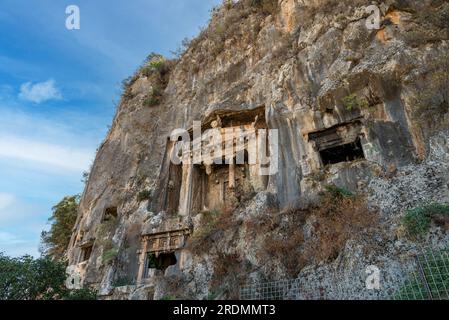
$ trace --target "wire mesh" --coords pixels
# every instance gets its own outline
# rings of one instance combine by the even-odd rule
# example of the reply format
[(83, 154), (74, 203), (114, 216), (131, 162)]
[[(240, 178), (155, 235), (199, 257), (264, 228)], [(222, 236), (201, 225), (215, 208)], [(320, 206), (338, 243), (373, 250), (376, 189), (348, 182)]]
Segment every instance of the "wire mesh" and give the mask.
[(297, 300), (298, 295), (299, 291), (299, 282), (297, 278), (292, 280), (282, 280), (273, 282), (269, 282), (254, 284), (242, 287), (240, 290), (240, 298), (243, 300)]
[[(403, 262), (404, 266), (398, 277), (389, 275), (393, 282), (393, 289), (370, 296), (374, 299), (411, 300), (445, 300), (449, 299), (449, 250), (437, 250), (429, 248), (420, 248), (417, 253), (409, 254)], [(344, 278), (337, 275), (329, 286), (325, 288), (321, 287), (311, 287), (297, 279), (275, 281), (254, 283), (240, 288), (240, 299), (245, 300), (295, 300), (308, 299), (315, 300), (332, 298), (333, 299), (354, 299), (357, 295), (344, 289), (346, 284)], [(366, 290), (363, 287), (358, 290)]]
[(447, 250), (439, 250), (427, 249), (415, 256), (416, 264), (416, 271), (412, 272), (405, 281), (393, 295), (391, 299), (402, 300), (445, 300), (449, 299), (449, 256)]

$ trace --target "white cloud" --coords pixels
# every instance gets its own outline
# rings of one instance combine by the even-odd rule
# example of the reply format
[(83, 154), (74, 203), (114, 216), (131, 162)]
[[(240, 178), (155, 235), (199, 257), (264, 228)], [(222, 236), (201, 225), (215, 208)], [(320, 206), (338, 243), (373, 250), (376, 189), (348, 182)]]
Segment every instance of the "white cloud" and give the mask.
[(0, 193), (0, 214), (1, 212), (1, 211), (7, 208), (13, 204), (15, 200), (15, 198), (13, 195), (5, 193)]
[(29, 82), (22, 84), (20, 88), (19, 98), (25, 100), (33, 102), (38, 104), (50, 100), (57, 100), (62, 99), (62, 95), (56, 87), (53, 79), (46, 80), (48, 81), (33, 84), (33, 83)]
[(32, 140), (33, 139), (25, 139), (13, 136), (6, 136), (2, 135), (0, 138), (0, 157), (10, 158), (34, 162), (62, 169), (74, 171), (81, 171), (89, 167), (93, 153), (87, 150), (73, 148), (65, 146)]

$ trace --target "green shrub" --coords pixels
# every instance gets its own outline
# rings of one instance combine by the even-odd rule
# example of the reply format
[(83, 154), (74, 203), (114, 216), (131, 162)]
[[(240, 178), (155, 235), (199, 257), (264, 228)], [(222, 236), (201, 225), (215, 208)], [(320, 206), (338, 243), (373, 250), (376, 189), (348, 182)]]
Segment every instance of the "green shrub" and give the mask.
[(366, 100), (365, 99), (361, 100), (355, 94), (351, 94), (343, 98), (343, 104), (346, 110), (351, 111), (357, 108), (364, 108), (368, 107), (368, 104)]
[(118, 218), (113, 216), (112, 215), (109, 219), (102, 221), (102, 223), (97, 227), (96, 231), (97, 239), (99, 239), (99, 244), (105, 244), (103, 243), (104, 241), (108, 242), (104, 239), (109, 239), (112, 235), (112, 234), (115, 230), (118, 224)]
[(101, 257), (101, 259), (104, 264), (108, 264), (115, 260), (115, 258), (117, 258), (119, 250), (118, 249), (118, 248), (112, 245), (111, 245), (104, 248), (103, 254)]
[(150, 76), (156, 73), (160, 74), (164, 74), (168, 69), (168, 62), (162, 55), (154, 53), (151, 53), (147, 58), (144, 63), (141, 70), (143, 75), (148, 76)]
[(338, 187), (335, 185), (329, 185), (325, 186), (325, 191), (333, 197), (335, 198), (346, 197), (352, 197), (354, 194), (350, 191), (344, 188)]
[(427, 232), (430, 226), (431, 221), (430, 216), (426, 215), (424, 208), (417, 208), (412, 210), (408, 210), (403, 218), (402, 222), (408, 233), (413, 236), (417, 236)]
[(195, 229), (188, 241), (188, 246), (190, 251), (196, 254), (201, 254), (208, 251), (216, 244), (217, 240), (221, 238), (220, 234), (223, 232), (233, 230), (239, 226), (239, 222), (233, 219), (233, 211), (228, 208), (223, 208), (222, 211), (205, 211), (200, 214), (202, 214), (200, 222), (200, 226)]
[(153, 86), (149, 93), (148, 93), (147, 97), (144, 101), (144, 105), (149, 107), (158, 105), (161, 101), (162, 97), (162, 91), (159, 86)]
[(138, 202), (142, 202), (148, 200), (151, 198), (152, 194), (151, 190), (147, 189), (139, 192), (137, 196), (137, 200)]
[(102, 261), (104, 264), (108, 264), (114, 260), (115, 260), (118, 255), (119, 250), (115, 246), (104, 251), (102, 257)]
[(413, 237), (417, 237), (427, 233), (430, 227), (432, 220), (441, 216), (445, 217), (449, 217), (449, 205), (442, 204), (438, 204), (434, 203), (409, 210), (407, 210), (405, 215), (402, 220), (402, 223), (406, 230), (409, 236)]
[(127, 277), (120, 277), (116, 279), (115, 279), (112, 284), (113, 287), (120, 287), (132, 285), (134, 284), (134, 280)]
[(88, 288), (82, 288), (84, 289), (73, 290), (69, 291), (63, 298), (63, 300), (79, 300), (77, 301), (86, 300), (96, 300), (97, 295), (96, 291), (93, 290)]
[(273, 14), (277, 12), (278, 6), (278, 0), (251, 0), (250, 5), (251, 3), (251, 6), (261, 10), (261, 12), (267, 15)]

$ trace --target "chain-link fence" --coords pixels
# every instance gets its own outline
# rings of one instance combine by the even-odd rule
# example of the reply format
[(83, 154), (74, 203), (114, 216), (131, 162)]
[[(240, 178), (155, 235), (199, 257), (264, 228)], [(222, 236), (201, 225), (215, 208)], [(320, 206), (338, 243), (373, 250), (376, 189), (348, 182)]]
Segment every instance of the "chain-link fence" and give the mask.
[(441, 250), (437, 251), (430, 249), (424, 251), (420, 254), (415, 256), (416, 268), (413, 272), (410, 273), (405, 281), (391, 297), (392, 299), (401, 300), (444, 300), (449, 299), (449, 256), (447, 250)]
[(436, 250), (429, 248), (420, 248), (416, 253), (404, 255), (394, 263), (398, 265), (386, 269), (392, 270), (382, 277), (383, 283), (379, 289), (368, 289), (364, 280), (366, 273), (358, 272), (352, 275), (333, 274), (330, 281), (310, 281), (300, 278), (296, 279), (254, 283), (240, 288), (240, 299), (245, 300), (309, 300), (332, 299), (355, 299), (432, 300), (449, 299), (449, 250)]
[(285, 280), (255, 284), (247, 286), (242, 287), (240, 291), (240, 298), (243, 300), (296, 300), (299, 289), (299, 282), (297, 278), (292, 280)]

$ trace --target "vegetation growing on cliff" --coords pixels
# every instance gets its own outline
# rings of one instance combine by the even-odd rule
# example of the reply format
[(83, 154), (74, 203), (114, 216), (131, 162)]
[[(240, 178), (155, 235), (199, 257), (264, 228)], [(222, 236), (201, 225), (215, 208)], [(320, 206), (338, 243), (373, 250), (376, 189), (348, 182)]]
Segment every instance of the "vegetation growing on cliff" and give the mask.
[(49, 231), (42, 231), (41, 236), (42, 247), (41, 249), (43, 254), (57, 260), (61, 260), (66, 252), (72, 234), (72, 230), (75, 224), (78, 212), (79, 195), (66, 197), (53, 207), (53, 211), (52, 216), (48, 219), (51, 223), (51, 227)]
[[(281, 262), (290, 277), (295, 277), (305, 266), (318, 263), (333, 261), (342, 251), (348, 240), (358, 237), (370, 232), (378, 226), (378, 214), (367, 207), (365, 198), (360, 195), (355, 195), (346, 190), (332, 185), (322, 194), (318, 202), (305, 209), (292, 208), (278, 214), (266, 221), (256, 222), (256, 230), (269, 235), (265, 241), (261, 255), (267, 259), (274, 257)], [(282, 223), (283, 219), (288, 222)]]
[(246, 241), (250, 243), (255, 235), (265, 235), (265, 239), (255, 254), (258, 260), (263, 261), (280, 263), (287, 277), (296, 277), (305, 266), (323, 262), (334, 261), (343, 250), (348, 240), (363, 236), (370, 237), (372, 231), (377, 230), (379, 217), (376, 211), (369, 209), (363, 196), (353, 194), (347, 190), (332, 185), (327, 188), (317, 203), (305, 209), (293, 208), (282, 211), (275, 211), (255, 217), (247, 217), (242, 220), (237, 218), (232, 211), (226, 212), (203, 213), (200, 226), (189, 240), (188, 248), (193, 253), (199, 255), (206, 253), (213, 256), (214, 273), (211, 282), (211, 292), (225, 293), (228, 297), (238, 297), (232, 288), (237, 288), (244, 283), (254, 267), (247, 259), (236, 254), (231, 250), (224, 251), (220, 243), (224, 236), (237, 235), (245, 229)]
[(444, 53), (438, 58), (426, 64), (427, 72), (423, 75), (419, 75), (415, 76), (416, 92), (413, 103), (416, 106), (413, 114), (416, 124), (423, 130), (427, 131), (426, 136), (441, 129), (447, 128), (449, 124), (445, 120), (449, 112), (449, 53)]
[(305, 244), (304, 249), (304, 254), (305, 260), (309, 263), (315, 263), (331, 261), (335, 259), (344, 248), (348, 240), (365, 236), (370, 237), (370, 233), (378, 227), (379, 223), (379, 218), (378, 214), (367, 206), (365, 197), (361, 195), (352, 195), (342, 188), (342, 191), (337, 193), (333, 192), (327, 192), (323, 194), (318, 205), (314, 205), (311, 209), (311, 213), (315, 219), (312, 225), (314, 230), (313, 235)]
[(134, 97), (132, 90), (132, 85), (141, 77), (145, 77), (151, 83), (151, 87), (144, 100), (144, 105), (149, 106), (153, 106), (157, 105), (162, 101), (163, 93), (168, 84), (170, 73), (177, 61), (168, 59), (161, 55), (156, 53), (150, 53), (134, 75), (126, 79), (122, 82), (123, 92), (123, 97), (126, 99), (130, 99)]
[(409, 30), (405, 35), (405, 39), (411, 46), (417, 46), (449, 39), (449, 5), (447, 2), (436, 6), (427, 10), (418, 10), (414, 12), (413, 16), (416, 26), (413, 30)]
[(109, 217), (108, 219), (103, 221), (97, 228), (96, 232), (97, 242), (103, 249), (102, 259), (102, 263), (107, 264), (112, 263), (116, 258), (118, 256), (119, 250), (115, 243), (113, 241), (113, 235), (118, 225), (119, 219), (116, 217)]
[(410, 237), (414, 238), (418, 237), (427, 233), (430, 228), (432, 222), (443, 226), (447, 228), (449, 225), (449, 205), (443, 204), (434, 203), (432, 204), (425, 205), (413, 209), (407, 210), (402, 220), (402, 223)]

